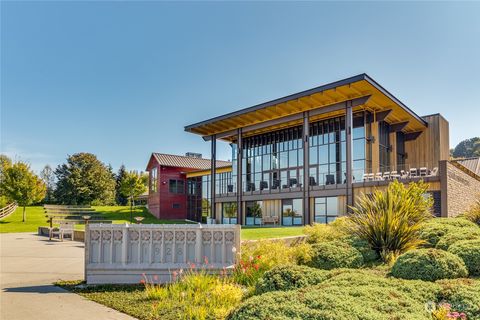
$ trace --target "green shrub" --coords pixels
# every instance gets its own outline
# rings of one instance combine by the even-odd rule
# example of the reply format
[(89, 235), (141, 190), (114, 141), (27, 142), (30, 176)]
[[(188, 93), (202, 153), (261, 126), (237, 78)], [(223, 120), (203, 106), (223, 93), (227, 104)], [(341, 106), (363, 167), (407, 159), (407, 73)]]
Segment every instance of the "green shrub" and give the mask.
[(307, 237), (306, 242), (312, 244), (331, 241), (343, 240), (347, 238), (348, 234), (343, 231), (343, 229), (331, 224), (320, 224), (316, 223), (311, 226), (307, 226), (304, 228), (304, 232)]
[(306, 266), (290, 265), (286, 265), (284, 266), (278, 266), (266, 272), (256, 285), (256, 293), (259, 294), (272, 291), (284, 291), (301, 288), (319, 283), (327, 278), (328, 271), (311, 268)]
[(311, 261), (306, 265), (316, 268), (329, 270), (336, 268), (359, 268), (364, 262), (361, 254), (358, 250), (343, 242), (326, 242), (322, 243), (319, 243), (312, 245), (312, 254)]
[[(450, 232), (454, 232), (455, 227), (451, 225), (442, 223), (435, 223), (431, 222), (427, 222), (422, 228), (419, 235), (421, 239), (425, 241), (423, 247), (435, 247), (440, 239), (445, 235)], [(431, 219), (434, 220), (436, 219)]]
[(295, 248), (288, 245), (282, 241), (261, 240), (250, 243), (243, 244), (241, 248), (241, 260), (248, 261), (255, 257), (261, 256), (262, 261), (266, 264), (266, 268), (269, 269), (277, 265), (281, 265), (293, 263), (296, 261), (296, 255)]
[(449, 247), (448, 252), (455, 254), (461, 258), (464, 262), (467, 268), (470, 275), (475, 276), (480, 276), (480, 239), (475, 240), (469, 240), (459, 241), (455, 243)]
[(441, 279), (448, 279), (466, 277), (468, 274), (465, 264), (459, 257), (451, 253), (445, 251), (434, 249), (417, 249), (405, 253), (398, 258), (392, 268), (391, 274), (396, 278), (411, 279), (417, 279), (427, 281), (435, 281)]
[(466, 240), (473, 240), (480, 239), (480, 228), (474, 227), (476, 228), (459, 228), (455, 230), (449, 232), (440, 238), (436, 246), (437, 249), (447, 250), (450, 246), (459, 241)]
[(478, 199), (477, 199), (474, 205), (462, 215), (463, 217), (464, 218), (474, 223), (479, 226), (480, 226), (480, 198)]
[(229, 318), (233, 320), (256, 319), (318, 319), (331, 320), (335, 319), (364, 320), (387, 320), (394, 319), (425, 320), (430, 319), (425, 311), (425, 301), (435, 301), (437, 292), (441, 289), (439, 285), (417, 281), (409, 281), (377, 276), (361, 270), (334, 270), (329, 273), (339, 272), (338, 274), (314, 286), (290, 291), (275, 291), (252, 297), (243, 302), (233, 313)]
[(355, 236), (352, 236), (345, 241), (350, 244), (353, 248), (357, 249), (361, 254), (365, 263), (370, 263), (376, 261), (380, 258), (380, 256), (376, 251), (371, 248), (369, 243), (365, 240), (363, 240)]
[(451, 304), (453, 309), (459, 312), (463, 312), (467, 315), (467, 319), (476, 320), (480, 320), (480, 280), (466, 279), (456, 279), (452, 280), (441, 280), (436, 283), (442, 287), (438, 294), (437, 301), (445, 301)]
[(429, 221), (428, 223), (438, 224), (447, 225), (455, 227), (464, 228), (468, 227), (469, 228), (473, 227), (477, 227), (477, 225), (471, 221), (463, 217), (456, 217), (454, 218), (435, 218)]
[(353, 213), (349, 216), (351, 232), (355, 234), (362, 239), (369, 242), (371, 248), (379, 254), (385, 262), (390, 262), (395, 260), (397, 256), (420, 245), (424, 242), (419, 236), (420, 231), (422, 224), (431, 218), (430, 208), (432, 204), (432, 199), (423, 197), (428, 187), (424, 182), (412, 183), (407, 186), (397, 181), (391, 182), (385, 192), (377, 190), (370, 196), (363, 195), (356, 202), (356, 206), (352, 209)]

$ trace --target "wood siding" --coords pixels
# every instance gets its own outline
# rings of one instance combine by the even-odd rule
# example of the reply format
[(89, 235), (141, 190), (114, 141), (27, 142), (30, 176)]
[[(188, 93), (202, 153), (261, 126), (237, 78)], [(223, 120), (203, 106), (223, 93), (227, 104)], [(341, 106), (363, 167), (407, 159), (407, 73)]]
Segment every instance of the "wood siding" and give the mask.
[(406, 165), (417, 167), (425, 166), (430, 168), (437, 167), (440, 160), (449, 160), (449, 123), (440, 114), (423, 117), (428, 123), (428, 128), (415, 140), (405, 142), (405, 148), (408, 156), (406, 160)]

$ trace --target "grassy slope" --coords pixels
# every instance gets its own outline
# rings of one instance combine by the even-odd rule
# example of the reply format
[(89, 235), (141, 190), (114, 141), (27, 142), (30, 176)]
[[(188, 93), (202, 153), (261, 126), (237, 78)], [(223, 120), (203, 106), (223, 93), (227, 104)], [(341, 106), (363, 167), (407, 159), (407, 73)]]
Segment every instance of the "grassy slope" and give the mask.
[[(0, 221), (0, 233), (23, 232), (36, 232), (39, 226), (48, 226), (47, 219), (44, 212), (43, 207), (40, 206), (26, 207), (27, 217), (27, 221), (22, 224), (22, 208), (18, 208), (12, 215), (5, 219)], [(242, 232), (242, 240), (252, 240), (268, 238), (274, 238), (301, 235), (303, 234), (303, 227), (280, 227), (276, 228), (268, 227), (264, 228), (254, 227), (243, 227)], [(130, 208), (119, 206), (99, 206), (95, 207), (96, 211), (102, 213), (106, 220), (111, 220), (115, 223), (124, 223), (129, 222), (130, 216)], [(148, 224), (152, 223), (159, 224), (186, 223), (182, 220), (160, 220), (151, 215), (146, 208), (140, 207), (134, 210), (133, 216), (142, 216), (146, 218), (141, 223)], [(85, 229), (83, 225), (76, 225), (77, 230)]]

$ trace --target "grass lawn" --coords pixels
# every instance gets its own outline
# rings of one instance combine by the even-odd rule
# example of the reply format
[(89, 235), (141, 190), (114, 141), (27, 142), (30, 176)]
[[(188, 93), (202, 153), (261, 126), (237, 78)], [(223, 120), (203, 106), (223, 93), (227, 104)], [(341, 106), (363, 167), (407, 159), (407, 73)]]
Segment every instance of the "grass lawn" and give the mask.
[[(17, 208), (15, 212), (8, 217), (0, 221), (0, 233), (25, 232), (37, 232), (39, 226), (48, 226), (43, 207), (39, 206), (26, 207), (26, 222), (22, 223), (22, 212), (23, 208)], [(242, 240), (254, 240), (272, 238), (277, 238), (301, 235), (303, 234), (303, 227), (242, 227), (241, 234)], [(102, 214), (105, 220), (110, 220), (117, 224), (125, 223), (130, 221), (130, 208), (121, 206), (95, 206), (96, 211)], [(134, 208), (133, 216), (141, 216), (145, 218), (141, 223), (148, 224), (177, 224), (188, 223), (183, 220), (164, 220), (158, 219), (151, 215), (146, 208), (142, 207)], [(76, 230), (84, 230), (84, 225), (75, 225)]]
[(298, 227), (242, 227), (241, 236), (242, 240), (255, 240), (271, 238), (277, 238), (304, 235), (303, 231), (304, 227), (300, 226)]

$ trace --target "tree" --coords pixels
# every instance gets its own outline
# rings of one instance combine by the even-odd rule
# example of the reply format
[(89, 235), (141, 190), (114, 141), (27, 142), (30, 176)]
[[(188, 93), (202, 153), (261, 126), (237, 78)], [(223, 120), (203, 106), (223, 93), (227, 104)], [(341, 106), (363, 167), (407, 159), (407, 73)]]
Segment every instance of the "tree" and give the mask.
[(44, 182), (46, 186), (46, 193), (45, 200), (44, 198), (45, 203), (54, 203), (55, 178), (54, 172), (51, 167), (47, 164), (40, 173), (40, 176)]
[(67, 158), (67, 163), (58, 166), (55, 171), (57, 182), (55, 190), (55, 197), (59, 203), (66, 204), (91, 205), (110, 204), (114, 203), (115, 191), (115, 180), (110, 167), (99, 161), (95, 155), (88, 153), (77, 153)]
[(126, 172), (123, 178), (120, 183), (120, 193), (123, 197), (127, 198), (134, 199), (143, 194), (147, 190), (145, 178), (146, 176), (141, 173), (138, 173), (134, 171), (129, 171), (131, 172)]
[(3, 173), (3, 178), (1, 184), (1, 188), (8, 199), (15, 201), (21, 206), (23, 207), (23, 217), (22, 221), (26, 222), (26, 206), (40, 201), (44, 198), (46, 191), (46, 187), (43, 181), (31, 171), (28, 164), (21, 162), (17, 162), (6, 169)]
[(120, 183), (120, 194), (124, 197), (130, 199), (131, 215), (130, 219), (132, 223), (132, 218), (134, 202), (135, 198), (141, 195), (147, 190), (145, 176), (134, 171), (126, 172), (126, 173)]
[(121, 188), (122, 182), (125, 178), (127, 174), (126, 167), (122, 164), (120, 167), (116, 176), (115, 196), (117, 205), (121, 205), (124, 206), (128, 204), (128, 196), (126, 197), (122, 195)]
[[(11, 167), (12, 163), (11, 159), (5, 155), (0, 154), (0, 182), (4, 180), (4, 173), (7, 168)], [(0, 187), (0, 208), (1, 208), (7, 205), (9, 200), (7, 198), (4, 191), (3, 192), (3, 188)]]
[(467, 139), (462, 141), (453, 149), (452, 156), (456, 158), (461, 158), (476, 157), (480, 156), (480, 137), (473, 137), (475, 138)]

